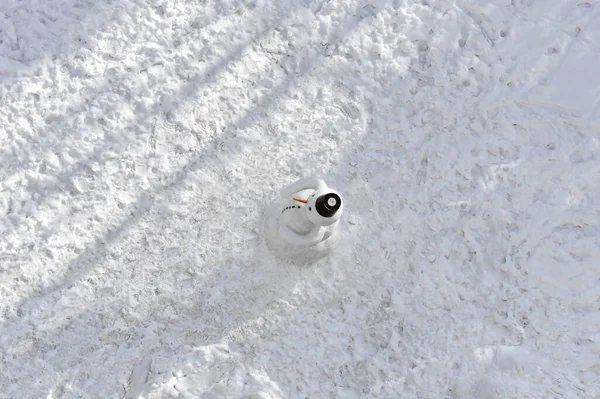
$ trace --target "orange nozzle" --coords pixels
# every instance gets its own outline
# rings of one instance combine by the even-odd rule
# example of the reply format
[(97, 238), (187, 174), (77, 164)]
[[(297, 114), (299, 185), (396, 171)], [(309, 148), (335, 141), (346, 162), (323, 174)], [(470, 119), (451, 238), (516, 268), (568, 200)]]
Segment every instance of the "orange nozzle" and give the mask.
[(305, 204), (307, 203), (307, 200), (302, 199), (298, 198), (293, 198), (294, 200)]

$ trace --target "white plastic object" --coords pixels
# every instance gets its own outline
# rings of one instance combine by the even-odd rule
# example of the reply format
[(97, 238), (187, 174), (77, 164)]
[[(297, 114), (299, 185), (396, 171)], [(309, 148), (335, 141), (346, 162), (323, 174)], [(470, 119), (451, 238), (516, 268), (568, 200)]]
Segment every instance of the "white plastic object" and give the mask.
[(265, 222), (265, 234), (267, 245), (276, 256), (298, 264), (313, 263), (329, 255), (337, 245), (339, 241), (339, 221), (343, 211), (343, 201), (340, 194), (336, 190), (329, 188), (321, 178), (309, 177), (298, 180), (282, 190), (280, 198), (271, 203), (266, 209)]

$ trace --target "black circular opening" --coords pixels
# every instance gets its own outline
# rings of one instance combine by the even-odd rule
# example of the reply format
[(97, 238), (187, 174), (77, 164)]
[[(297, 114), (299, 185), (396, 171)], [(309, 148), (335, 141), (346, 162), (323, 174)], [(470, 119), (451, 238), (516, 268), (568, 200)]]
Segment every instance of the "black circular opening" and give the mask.
[(321, 216), (326, 217), (332, 217), (339, 209), (341, 205), (341, 199), (338, 194), (332, 193), (321, 195), (315, 202), (315, 207), (317, 211)]

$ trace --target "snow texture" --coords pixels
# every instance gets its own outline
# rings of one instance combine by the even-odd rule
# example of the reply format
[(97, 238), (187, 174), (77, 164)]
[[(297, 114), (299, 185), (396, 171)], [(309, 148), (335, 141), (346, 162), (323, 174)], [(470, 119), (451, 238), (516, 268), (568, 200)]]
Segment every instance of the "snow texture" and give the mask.
[[(0, 398), (472, 398), (599, 398), (600, 392), (600, 4), (597, 0), (214, 0), (1, 0), (0, 11)], [(260, 211), (289, 181), (318, 174), (345, 197), (340, 241), (334, 256), (309, 268), (281, 263), (269, 252), (260, 233)]]

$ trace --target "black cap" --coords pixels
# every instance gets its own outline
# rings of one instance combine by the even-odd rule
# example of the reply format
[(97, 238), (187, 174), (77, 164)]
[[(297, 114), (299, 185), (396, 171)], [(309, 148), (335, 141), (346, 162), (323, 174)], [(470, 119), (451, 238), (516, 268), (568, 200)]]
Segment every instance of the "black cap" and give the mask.
[(315, 207), (317, 211), (321, 216), (329, 218), (333, 216), (337, 212), (341, 205), (341, 198), (337, 194), (333, 193), (329, 193), (321, 196), (316, 199), (315, 203)]

